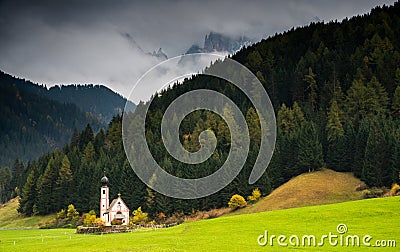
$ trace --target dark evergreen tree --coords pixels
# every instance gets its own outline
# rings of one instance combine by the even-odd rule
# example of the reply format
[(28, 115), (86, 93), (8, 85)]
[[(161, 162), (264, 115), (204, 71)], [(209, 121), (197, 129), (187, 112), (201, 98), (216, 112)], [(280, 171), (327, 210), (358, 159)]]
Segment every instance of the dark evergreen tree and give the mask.
[(309, 93), (308, 95), (308, 99), (309, 105), (312, 111), (317, 111), (317, 107), (318, 101), (317, 102), (318, 93), (317, 95), (318, 90), (318, 86), (315, 79), (317, 77), (316, 76), (311, 67), (308, 68), (308, 72), (304, 77), (304, 81), (305, 81), (307, 85), (307, 89)]
[(61, 209), (69, 205), (70, 204), (72, 204), (71, 199), (72, 195), (72, 185), (73, 175), (71, 169), (71, 165), (67, 155), (64, 155), (63, 160), (62, 158), (61, 168), (59, 169), (58, 176), (56, 183), (55, 200), (56, 205), (56, 209)]
[(298, 157), (299, 167), (302, 172), (308, 172), (317, 170), (323, 167), (324, 163), (322, 149), (322, 145), (319, 139), (317, 129), (315, 124), (311, 122), (305, 123), (299, 132), (299, 137), (297, 141), (298, 151)]
[(37, 190), (38, 194), (37, 203), (37, 209), (40, 214), (46, 214), (57, 211), (57, 204), (55, 198), (55, 194), (57, 175), (57, 171), (55, 165), (55, 161), (53, 156), (49, 161), (43, 174), (37, 184)]
[(8, 201), (10, 197), (10, 192), (12, 176), (10, 169), (7, 167), (4, 167), (0, 168), (0, 203), (2, 204)]
[(396, 89), (393, 97), (392, 106), (392, 114), (395, 118), (399, 119), (400, 117), (400, 84)]
[(35, 212), (33, 211), (36, 205), (37, 198), (36, 179), (36, 174), (34, 168), (30, 173), (27, 178), (27, 180), (22, 189), (21, 196), (19, 203), (18, 212), (23, 214), (27, 216), (30, 216)]
[(77, 129), (75, 127), (71, 138), (70, 145), (70, 147), (74, 147), (79, 146), (79, 133)]
[(88, 124), (85, 129), (80, 135), (79, 142), (79, 146), (82, 151), (90, 141), (91, 142), (93, 143), (94, 138), (94, 134), (92, 129), (90, 125), (91, 124)]
[(21, 160), (16, 159), (12, 168), (12, 179), (10, 185), (11, 185), (12, 195), (13, 197), (18, 196), (20, 196), (20, 192), (25, 182), (26, 178), (25, 169), (24, 165)]
[(327, 116), (327, 121), (328, 121), (326, 126), (327, 134), (327, 139), (330, 144), (334, 139), (338, 137), (342, 137), (344, 133), (343, 127), (341, 122), (340, 120), (340, 116), (341, 112), (336, 100), (332, 99), (330, 109)]
[(382, 186), (386, 184), (389, 178), (389, 170), (387, 169), (389, 166), (389, 153), (388, 144), (384, 136), (383, 129), (378, 123), (377, 119), (373, 119), (370, 124), (370, 128), (368, 138), (365, 149), (365, 156), (363, 168), (362, 173), (362, 178), (366, 183), (367, 185), (374, 186)]
[(362, 170), (364, 165), (365, 154), (365, 150), (368, 138), (370, 126), (369, 128), (369, 121), (365, 118), (360, 124), (358, 128), (353, 134), (354, 142), (352, 166), (352, 171), (356, 177), (361, 178), (362, 174)]
[(392, 150), (390, 158), (390, 171), (391, 183), (400, 183), (400, 132), (398, 128), (394, 133), (393, 137), (393, 141)]

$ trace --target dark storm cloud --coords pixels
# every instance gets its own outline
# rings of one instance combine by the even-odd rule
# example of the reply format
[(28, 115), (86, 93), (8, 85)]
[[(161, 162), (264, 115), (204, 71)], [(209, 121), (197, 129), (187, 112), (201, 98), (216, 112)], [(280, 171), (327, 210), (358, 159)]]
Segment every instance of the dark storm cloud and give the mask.
[(373, 6), (392, 3), (393, 1), (373, 1), (369, 0), (355, 1), (238, 1), (105, 1), (11, 1), (0, 1), (0, 69), (9, 73), (51, 85), (59, 83), (103, 83), (125, 96), (129, 94), (132, 84), (149, 68), (159, 62), (147, 53), (162, 47), (165, 53), (170, 57), (184, 53), (193, 43), (202, 44), (205, 34), (211, 31), (219, 32), (229, 35), (244, 35), (258, 40), (269, 35), (289, 29), (294, 26), (301, 26), (313, 21), (338, 19), (368, 12)]

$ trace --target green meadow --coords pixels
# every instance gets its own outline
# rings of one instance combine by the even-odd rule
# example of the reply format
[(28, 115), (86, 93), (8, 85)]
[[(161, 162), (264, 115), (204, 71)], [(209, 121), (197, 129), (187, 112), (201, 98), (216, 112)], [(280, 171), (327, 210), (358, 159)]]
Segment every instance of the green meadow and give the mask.
[(338, 234), (336, 229), (338, 224), (346, 224), (348, 231), (342, 235), (358, 235), (361, 239), (366, 235), (372, 236), (369, 242), (372, 246), (378, 240), (395, 240), (400, 243), (400, 217), (399, 213), (400, 205), (400, 197), (379, 198), (326, 205), (297, 208), (249, 214), (237, 215), (186, 223), (171, 228), (152, 230), (142, 230), (130, 233), (99, 235), (77, 235), (73, 229), (58, 229), (4, 230), (0, 230), (0, 251), (119, 251), (287, 251), (398, 251), (398, 248), (386, 247), (366, 247), (363, 243), (359, 246), (331, 246), (326, 239), (324, 246), (308, 246), (307, 240), (304, 245), (295, 246), (289, 245), (285, 247), (279, 246), (275, 238), (273, 246), (269, 244), (262, 246), (258, 245), (257, 238), (267, 230), (269, 235), (287, 235), (286, 244), (291, 235), (296, 235), (301, 239), (303, 235), (314, 235), (320, 242), (320, 237), (325, 234)]

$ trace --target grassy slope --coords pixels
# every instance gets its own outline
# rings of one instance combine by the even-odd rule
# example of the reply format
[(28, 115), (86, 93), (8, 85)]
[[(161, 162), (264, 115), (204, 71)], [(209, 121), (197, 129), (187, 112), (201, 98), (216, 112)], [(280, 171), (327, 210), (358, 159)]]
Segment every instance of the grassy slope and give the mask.
[[(326, 169), (316, 172), (303, 174), (294, 178), (277, 189), (268, 196), (262, 199), (255, 204), (229, 214), (230, 215), (259, 212), (273, 210), (332, 203), (361, 199), (361, 193), (355, 191), (355, 187), (362, 182), (349, 173), (341, 173)], [(43, 224), (55, 217), (53, 215), (42, 217), (34, 217), (24, 218), (17, 213), (18, 201), (15, 199), (0, 207), (0, 228), (36, 228), (41, 224)]]
[(288, 236), (294, 234), (299, 236), (311, 234), (319, 237), (330, 232), (337, 235), (336, 228), (339, 223), (345, 223), (348, 228), (347, 234), (356, 234), (360, 236), (368, 234), (373, 236), (372, 243), (379, 239), (395, 239), (400, 244), (400, 230), (398, 226), (400, 219), (399, 211), (400, 203), (400, 197), (364, 200), (333, 204), (281, 210), (232, 216), (187, 223), (172, 228), (122, 234), (102, 235), (77, 235), (74, 230), (69, 229), (39, 230), (14, 230), (0, 231), (0, 251), (117, 251), (282, 251), (295, 249), (299, 251), (398, 251), (394, 248), (339, 247), (332, 247), (327, 244), (322, 247), (302, 247), (298, 248), (290, 247), (269, 246), (261, 247), (257, 244), (257, 237), (266, 230), (271, 234), (279, 235), (284, 234)]
[(229, 214), (237, 214), (261, 212), (265, 211), (317, 205), (328, 204), (342, 202), (361, 199), (362, 197), (361, 192), (358, 192), (354, 189), (363, 182), (356, 178), (350, 173), (342, 173), (327, 169), (323, 169), (323, 170), (310, 173), (307, 173), (297, 176), (275, 190), (269, 195), (267, 197), (263, 198), (255, 204)]
[(40, 224), (44, 224), (50, 220), (55, 218), (55, 215), (41, 216), (36, 216), (24, 218), (23, 216), (19, 215), (17, 211), (18, 205), (18, 199), (16, 198), (3, 205), (0, 205), (0, 228), (4, 229), (5, 228), (9, 229), (12, 228), (38, 228)]

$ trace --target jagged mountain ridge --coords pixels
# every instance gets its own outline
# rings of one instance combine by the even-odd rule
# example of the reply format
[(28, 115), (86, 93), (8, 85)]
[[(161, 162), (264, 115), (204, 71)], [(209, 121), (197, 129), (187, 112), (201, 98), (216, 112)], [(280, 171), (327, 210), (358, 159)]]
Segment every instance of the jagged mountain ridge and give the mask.
[(251, 45), (255, 41), (253, 41), (245, 36), (241, 36), (235, 37), (225, 35), (221, 33), (211, 32), (205, 36), (203, 47), (195, 44), (193, 45), (187, 50), (186, 54), (195, 53), (201, 53), (216, 52), (214, 51), (221, 52), (227, 52), (233, 54), (241, 49), (242, 47)]

